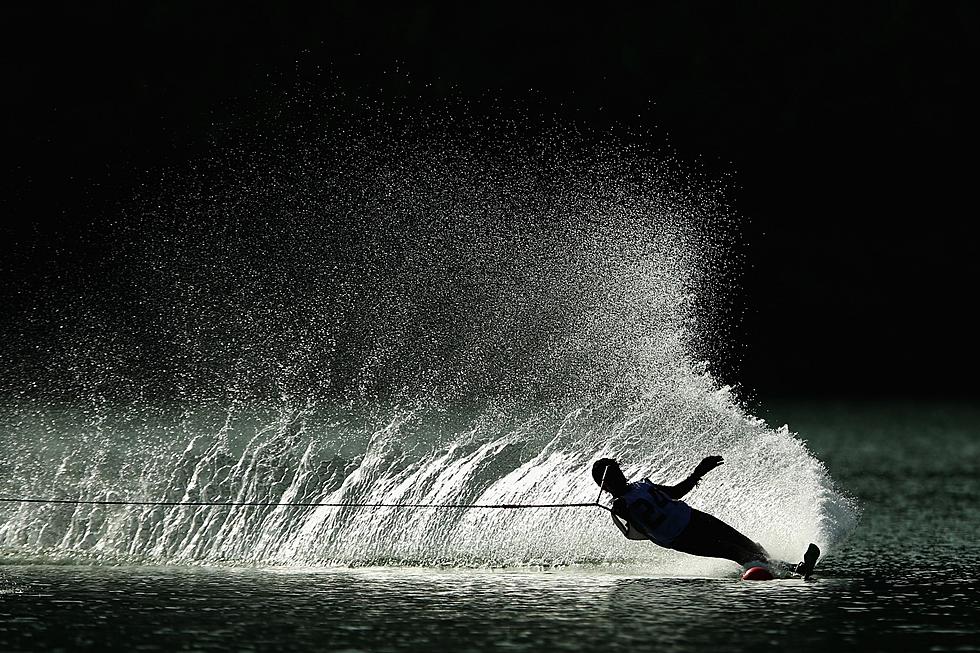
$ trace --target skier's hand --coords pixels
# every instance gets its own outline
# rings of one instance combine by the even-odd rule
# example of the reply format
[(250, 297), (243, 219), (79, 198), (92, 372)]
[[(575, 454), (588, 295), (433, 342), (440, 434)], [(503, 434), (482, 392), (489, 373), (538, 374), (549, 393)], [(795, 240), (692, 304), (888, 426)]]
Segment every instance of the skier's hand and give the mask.
[(708, 456), (701, 461), (697, 466), (694, 473), (698, 476), (703, 476), (708, 472), (724, 463), (722, 456)]

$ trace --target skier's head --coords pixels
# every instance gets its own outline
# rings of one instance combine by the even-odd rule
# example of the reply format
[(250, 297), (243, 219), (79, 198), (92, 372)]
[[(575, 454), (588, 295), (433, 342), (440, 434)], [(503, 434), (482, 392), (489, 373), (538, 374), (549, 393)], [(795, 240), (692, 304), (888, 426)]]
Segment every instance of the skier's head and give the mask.
[(592, 475), (594, 480), (601, 488), (615, 496), (621, 495), (626, 489), (627, 481), (616, 460), (608, 458), (603, 458), (594, 463), (592, 469)]

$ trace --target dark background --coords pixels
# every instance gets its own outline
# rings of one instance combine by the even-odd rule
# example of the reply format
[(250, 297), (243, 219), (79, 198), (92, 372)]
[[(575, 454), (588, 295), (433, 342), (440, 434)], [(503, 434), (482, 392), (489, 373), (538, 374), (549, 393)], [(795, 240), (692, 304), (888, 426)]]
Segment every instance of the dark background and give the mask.
[(3, 8), (3, 265), (4, 301), (16, 303), (41, 278), (83, 276), (100, 246), (97, 224), (129, 199), (140, 182), (203, 151), (216, 124), (273, 103), (279, 90), (332, 78), (352, 89), (402, 96), (416, 93), (532, 102), (528, 106), (606, 128), (610, 124), (650, 126), (651, 139), (669, 142), (681, 159), (715, 174), (734, 173), (732, 204), (744, 222), (745, 266), (732, 272), (741, 287), (733, 346), (718, 368), (725, 381), (741, 385), (746, 396), (972, 396), (976, 390), (974, 197), (976, 142), (974, 101), (978, 12), (974, 3), (718, 3), (594, 3), (584, 6), (421, 2), (391, 5), (338, 1), (309, 9), (277, 3), (93, 3)]

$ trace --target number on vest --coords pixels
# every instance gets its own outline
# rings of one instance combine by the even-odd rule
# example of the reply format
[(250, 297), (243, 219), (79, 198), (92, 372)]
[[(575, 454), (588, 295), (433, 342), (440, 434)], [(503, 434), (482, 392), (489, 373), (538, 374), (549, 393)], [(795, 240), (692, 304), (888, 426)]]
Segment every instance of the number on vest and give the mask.
[(637, 516), (635, 517), (640, 523), (641, 529), (647, 530), (648, 534), (656, 530), (667, 518), (667, 514), (663, 509), (669, 500), (661, 491), (652, 490), (647, 494), (653, 499), (654, 505), (645, 499), (638, 499), (632, 502), (631, 511)]

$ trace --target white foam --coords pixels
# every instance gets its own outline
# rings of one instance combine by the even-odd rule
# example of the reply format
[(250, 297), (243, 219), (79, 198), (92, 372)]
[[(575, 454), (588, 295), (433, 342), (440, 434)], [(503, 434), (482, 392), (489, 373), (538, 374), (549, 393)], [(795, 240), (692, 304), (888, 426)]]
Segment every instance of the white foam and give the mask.
[[(0, 488), (7, 496), (144, 500), (270, 502), (584, 502), (596, 497), (590, 463), (602, 456), (618, 457), (629, 474), (667, 483), (681, 480), (703, 456), (721, 454), (728, 461), (689, 496), (691, 505), (717, 515), (787, 560), (796, 560), (811, 540), (828, 551), (853, 518), (853, 506), (836, 491), (823, 466), (785, 429), (774, 430), (743, 412), (701, 361), (711, 353), (710, 308), (725, 302), (714, 271), (724, 264), (733, 227), (716, 185), (626, 145), (577, 142), (566, 129), (537, 142), (498, 126), (439, 136), (417, 128), (346, 125), (339, 110), (311, 149), (258, 151), (238, 142), (171, 182), (119, 224), (118, 285), (87, 288), (89, 300), (59, 312), (67, 320), (48, 359), (71, 404), (60, 407), (32, 399), (7, 407), (0, 436)], [(160, 561), (303, 565), (621, 565), (658, 573), (716, 573), (727, 564), (701, 560), (622, 538), (601, 509), (495, 511), (319, 508), (112, 507), (0, 505), (0, 545), (20, 554)], [(115, 299), (118, 320), (93, 309)]]

